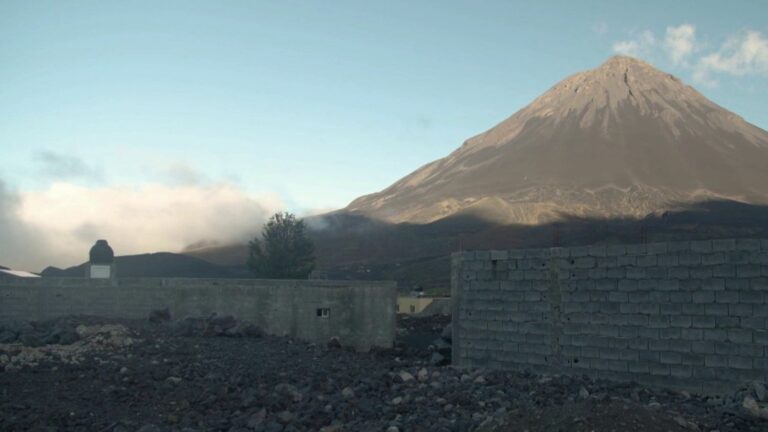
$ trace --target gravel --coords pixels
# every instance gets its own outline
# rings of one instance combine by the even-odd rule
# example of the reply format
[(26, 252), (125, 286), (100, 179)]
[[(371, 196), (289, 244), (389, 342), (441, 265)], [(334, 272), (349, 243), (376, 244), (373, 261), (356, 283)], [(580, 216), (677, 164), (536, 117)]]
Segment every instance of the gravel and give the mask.
[[(679, 392), (649, 389), (636, 384), (607, 382), (584, 377), (542, 376), (524, 372), (464, 370), (430, 364), (430, 357), (437, 352), (431, 341), (440, 338), (447, 321), (402, 319), (398, 342), (393, 349), (358, 354), (332, 344), (312, 345), (285, 338), (266, 336), (242, 323), (221, 317), (175, 322), (163, 318), (148, 322), (97, 322), (92, 319), (70, 318), (79, 339), (70, 345), (23, 346), (17, 333), (13, 343), (0, 344), (0, 356), (6, 356), (0, 372), (0, 430), (91, 431), (339, 431), (579, 431), (767, 431), (768, 422), (751, 414), (744, 401), (759, 412), (765, 393), (762, 383), (748, 385), (728, 397), (712, 398)], [(19, 354), (33, 350), (47, 353), (33, 361), (19, 361)], [(59, 354), (67, 347), (77, 347), (77, 362)]]

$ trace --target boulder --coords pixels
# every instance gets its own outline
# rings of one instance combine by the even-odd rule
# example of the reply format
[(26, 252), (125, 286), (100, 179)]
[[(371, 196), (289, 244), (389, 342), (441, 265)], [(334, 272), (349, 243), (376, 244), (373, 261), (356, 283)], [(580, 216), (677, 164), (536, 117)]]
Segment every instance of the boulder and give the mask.
[(168, 307), (161, 309), (157, 309), (150, 311), (148, 319), (150, 323), (158, 324), (164, 322), (171, 321), (171, 313)]

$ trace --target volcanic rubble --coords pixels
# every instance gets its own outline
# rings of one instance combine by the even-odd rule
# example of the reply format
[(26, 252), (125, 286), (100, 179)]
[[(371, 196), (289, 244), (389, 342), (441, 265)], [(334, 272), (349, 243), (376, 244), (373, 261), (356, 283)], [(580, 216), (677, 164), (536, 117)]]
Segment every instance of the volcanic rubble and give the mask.
[(450, 360), (449, 317), (399, 318), (396, 347), (362, 354), (341, 347), (335, 340), (325, 345), (308, 344), (287, 338), (263, 335), (256, 327), (225, 316), (171, 321), (167, 311), (154, 311), (147, 321), (119, 321), (85, 317), (70, 317), (41, 323), (0, 323), (0, 430), (79, 431), (325, 431), (532, 431), (768, 431), (768, 411), (762, 406), (767, 399), (764, 383), (747, 383), (740, 391), (717, 398), (667, 390), (651, 389), (635, 383), (618, 383), (581, 377), (535, 375), (524, 371), (463, 370), (446, 365)]

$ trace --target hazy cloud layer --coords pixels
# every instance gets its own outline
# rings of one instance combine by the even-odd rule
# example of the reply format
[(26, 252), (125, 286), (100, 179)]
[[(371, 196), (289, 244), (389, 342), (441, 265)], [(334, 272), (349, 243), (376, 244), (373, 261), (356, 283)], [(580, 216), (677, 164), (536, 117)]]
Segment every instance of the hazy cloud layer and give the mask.
[(758, 31), (748, 30), (730, 36), (716, 49), (707, 48), (697, 41), (695, 25), (690, 24), (666, 27), (663, 43), (658, 43), (656, 36), (651, 30), (645, 30), (634, 35), (629, 39), (615, 42), (612, 47), (614, 52), (641, 58), (652, 58), (662, 55), (670, 60), (674, 64), (685, 68), (691, 71), (694, 81), (707, 85), (717, 85), (717, 75), (744, 76), (768, 76), (768, 38)]
[(81, 159), (75, 156), (62, 154), (47, 150), (38, 152), (33, 157), (40, 167), (40, 172), (45, 176), (57, 180), (67, 180), (80, 179), (101, 181), (103, 177), (101, 171), (88, 165)]
[(202, 241), (238, 242), (245, 241), (254, 236), (268, 217), (282, 206), (275, 196), (252, 196), (230, 184), (184, 185), (175, 186), (152, 184), (136, 187), (121, 186), (85, 187), (66, 182), (56, 182), (43, 191), (13, 193), (0, 184), (0, 265), (29, 270), (38, 271), (47, 265), (68, 266), (86, 261), (89, 248), (98, 238), (108, 239), (118, 255), (163, 251), (178, 251), (191, 244)]

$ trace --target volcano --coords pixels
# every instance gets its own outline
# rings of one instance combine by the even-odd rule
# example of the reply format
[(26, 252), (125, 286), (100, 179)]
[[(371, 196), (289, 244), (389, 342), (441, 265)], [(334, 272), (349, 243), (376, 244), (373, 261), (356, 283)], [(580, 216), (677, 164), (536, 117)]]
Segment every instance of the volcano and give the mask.
[[(358, 198), (342, 210), (314, 217), (310, 232), (316, 244), (318, 266), (336, 278), (395, 279), (404, 287), (420, 286), (446, 290), (450, 273), (449, 253), (462, 249), (498, 249), (714, 238), (768, 237), (768, 133), (712, 102), (679, 79), (637, 59), (617, 55), (597, 68), (564, 79), (524, 108), (486, 132), (471, 138), (447, 157), (429, 163), (380, 192)], [(220, 265), (244, 264), (248, 247), (243, 244), (187, 252)]]
[(768, 202), (768, 133), (712, 102), (674, 76), (656, 69), (647, 63), (630, 57), (616, 56), (594, 69), (573, 75), (558, 83), (527, 106), (489, 130), (469, 139), (448, 156), (425, 165), (382, 191), (355, 199), (344, 211), (391, 223), (429, 223), (456, 215), (470, 215), (501, 224), (537, 224), (555, 221), (566, 216), (610, 218), (623, 217), (638, 218), (661, 213), (691, 203), (718, 200), (763, 204)]

